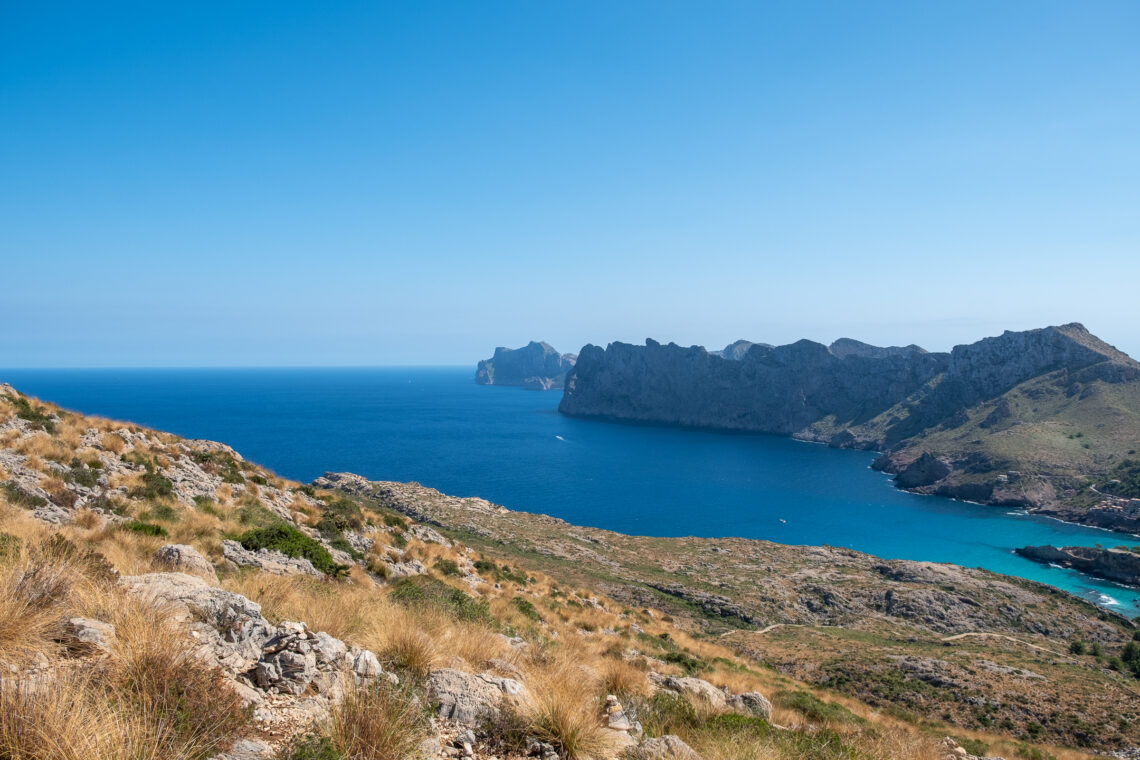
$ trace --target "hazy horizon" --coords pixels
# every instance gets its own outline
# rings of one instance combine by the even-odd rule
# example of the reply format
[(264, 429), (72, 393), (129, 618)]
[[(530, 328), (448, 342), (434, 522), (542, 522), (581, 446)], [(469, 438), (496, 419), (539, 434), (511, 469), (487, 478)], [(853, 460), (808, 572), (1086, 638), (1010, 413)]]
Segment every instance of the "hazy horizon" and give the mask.
[(301, 3), (103, 4), (63, 12), (42, 4), (7, 4), (0, 12), (0, 326), (0, 368), (193, 366), (471, 366), (498, 347), (544, 340), (567, 353), (589, 343), (660, 341), (719, 348), (738, 338), (773, 343), (848, 337), (880, 345), (916, 344), (937, 352), (990, 335), (1076, 321), (1124, 352), (1140, 357), (1140, 98), (1140, 3), (1106, 2), (693, 4), (669, 2), (538, 4), (524, 2), (306, 5)]

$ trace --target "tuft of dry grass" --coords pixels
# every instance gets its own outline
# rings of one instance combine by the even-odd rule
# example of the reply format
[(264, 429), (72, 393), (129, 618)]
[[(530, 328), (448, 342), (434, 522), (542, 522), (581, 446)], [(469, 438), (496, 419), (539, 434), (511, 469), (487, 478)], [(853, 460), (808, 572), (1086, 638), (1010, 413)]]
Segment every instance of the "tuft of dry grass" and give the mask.
[(426, 678), (429, 672), (439, 659), (439, 654), (433, 637), (420, 628), (410, 625), (402, 625), (390, 630), (386, 637), (386, 644), (381, 651), (381, 658), (390, 667), (404, 672), (419, 680)]
[(380, 679), (376, 684), (351, 688), (341, 703), (333, 708), (329, 728), (329, 736), (333, 748), (350, 760), (406, 760), (419, 756), (419, 744), (427, 736), (429, 721), (423, 709), (408, 691), (395, 687)]
[(648, 683), (645, 668), (639, 668), (632, 663), (621, 659), (607, 658), (600, 667), (600, 671), (602, 690), (607, 693), (621, 696), (630, 695), (644, 695), (648, 689)]
[(613, 749), (600, 721), (600, 703), (597, 690), (598, 684), (581, 665), (582, 653), (567, 647), (543, 655), (539, 662), (532, 662), (525, 679), (532, 695), (532, 702), (527, 712), (531, 733), (555, 746), (563, 757), (573, 760), (609, 756)]

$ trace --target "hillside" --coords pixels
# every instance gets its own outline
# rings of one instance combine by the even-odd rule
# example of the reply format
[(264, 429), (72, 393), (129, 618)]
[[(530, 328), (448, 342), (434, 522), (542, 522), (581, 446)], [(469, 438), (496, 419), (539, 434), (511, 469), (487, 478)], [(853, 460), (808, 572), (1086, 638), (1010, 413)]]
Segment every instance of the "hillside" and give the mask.
[(1015, 505), (1105, 527), (1129, 530), (1140, 524), (1140, 502), (1088, 490), (1140, 447), (1140, 364), (1092, 335), (1079, 323), (992, 337), (942, 353), (929, 353), (916, 346), (880, 348), (844, 338), (827, 347), (807, 340), (778, 348), (757, 344), (735, 361), (697, 347), (613, 344), (605, 349), (587, 345), (569, 376), (560, 412), (576, 416), (788, 435), (832, 445), (881, 451), (875, 466), (897, 475), (902, 488), (989, 503)]
[[(459, 757), (817, 758), (821, 760), (964, 757), (942, 740), (951, 734), (976, 754), (1068, 760), (1088, 755), (1059, 745), (1112, 749), (1139, 745), (1136, 681), (1109, 659), (1134, 635), (1134, 625), (1048, 587), (947, 565), (885, 561), (847, 551), (731, 540), (639, 538), (584, 528), (406, 484), (371, 483), (353, 475), (328, 476), (309, 486), (289, 481), (243, 459), (228, 447), (67, 412), (0, 386), (0, 662), (0, 757), (373, 759)], [(1097, 648), (1101, 656), (1068, 654), (1070, 638)]]

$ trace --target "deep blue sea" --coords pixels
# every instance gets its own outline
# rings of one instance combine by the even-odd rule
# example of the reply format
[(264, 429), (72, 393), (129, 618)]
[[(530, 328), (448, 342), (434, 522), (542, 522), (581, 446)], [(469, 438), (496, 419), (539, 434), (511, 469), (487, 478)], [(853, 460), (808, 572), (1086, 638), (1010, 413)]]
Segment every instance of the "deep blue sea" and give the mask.
[(248, 458), (288, 477), (308, 482), (326, 471), (351, 471), (372, 479), (417, 481), (451, 494), (479, 496), (513, 509), (547, 513), (575, 523), (635, 534), (670, 536), (740, 536), (793, 544), (843, 546), (885, 557), (958, 563), (1044, 581), (1134, 617), (1140, 614), (1140, 592), (1022, 559), (1010, 552), (1020, 545), (1140, 544), (1140, 539), (991, 507), (895, 491), (887, 477), (868, 468), (873, 454), (825, 447), (778, 437), (725, 434), (577, 420), (556, 413), (561, 393), (477, 386), (470, 368), (363, 368), (359, 369), (153, 370), (0, 370), (0, 379), (31, 395), (83, 412), (126, 420), (186, 436), (227, 442)]

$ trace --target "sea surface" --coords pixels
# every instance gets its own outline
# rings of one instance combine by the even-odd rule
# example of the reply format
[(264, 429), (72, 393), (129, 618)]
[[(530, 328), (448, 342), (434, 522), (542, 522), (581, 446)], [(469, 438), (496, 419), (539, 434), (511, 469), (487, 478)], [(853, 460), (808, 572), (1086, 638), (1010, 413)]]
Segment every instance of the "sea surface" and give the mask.
[(843, 546), (883, 557), (958, 563), (1046, 582), (1130, 616), (1140, 615), (1140, 591), (1019, 558), (1011, 550), (1022, 545), (1140, 545), (1139, 538), (1021, 514), (1013, 510), (906, 493), (894, 489), (888, 477), (869, 468), (874, 454), (829, 448), (783, 438), (624, 425), (567, 418), (556, 412), (561, 393), (475, 385), (471, 368), (416, 368), (341, 369), (5, 370), (0, 377), (23, 392), (81, 412), (125, 420), (191, 437), (222, 441), (283, 476), (307, 482), (327, 471), (351, 471), (376, 480), (416, 481), (454, 495), (482, 497), (513, 509), (547, 513), (574, 523), (634, 534), (666, 536), (742, 536), (790, 544)]

